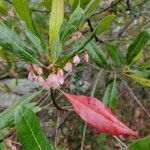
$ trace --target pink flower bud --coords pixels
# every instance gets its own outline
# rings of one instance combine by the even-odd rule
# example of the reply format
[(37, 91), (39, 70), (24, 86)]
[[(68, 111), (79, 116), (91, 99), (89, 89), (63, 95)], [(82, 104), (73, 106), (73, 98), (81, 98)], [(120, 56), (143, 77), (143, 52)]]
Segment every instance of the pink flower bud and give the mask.
[(78, 31), (76, 33), (75, 31), (72, 35), (72, 40), (76, 40), (81, 38), (82, 37), (82, 33)]
[(32, 81), (37, 79), (37, 77), (32, 71), (28, 73), (28, 80), (31, 80)]
[(80, 58), (77, 54), (75, 57), (74, 55), (73, 62), (76, 66), (77, 65), (80, 63)]
[(14, 14), (12, 10), (9, 10), (8, 12), (8, 16), (14, 17)]
[(29, 71), (33, 71), (33, 68), (31, 64), (27, 64), (26, 67), (27, 70)]
[(87, 64), (89, 61), (89, 55), (86, 51), (83, 55), (83, 59)]
[(68, 64), (67, 62), (63, 69), (68, 72), (71, 72), (72, 70), (72, 65), (69, 61)]
[(43, 73), (42, 68), (41, 68), (34, 64), (33, 67), (35, 71), (36, 71), (38, 75), (41, 75)]
[(58, 79), (56, 74), (50, 74), (48, 77), (48, 79), (46, 81), (49, 87), (50, 88), (51, 88), (55, 89), (59, 87), (59, 84)]
[(64, 81), (64, 73), (62, 69), (59, 69), (57, 73), (57, 78), (59, 85), (63, 85)]
[(44, 77), (38, 76), (37, 79), (37, 81), (39, 84), (43, 89), (49, 90), (49, 87), (47, 83), (43, 78)]
[(51, 69), (54, 67), (54, 64), (51, 64), (46, 68)]

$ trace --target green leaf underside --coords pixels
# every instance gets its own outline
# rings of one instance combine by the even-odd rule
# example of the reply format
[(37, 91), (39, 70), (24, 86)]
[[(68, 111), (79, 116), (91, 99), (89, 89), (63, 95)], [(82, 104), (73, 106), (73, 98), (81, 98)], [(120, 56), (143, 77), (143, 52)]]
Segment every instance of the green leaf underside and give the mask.
[(29, 109), (25, 107), (22, 107), (18, 110), (17, 110), (14, 117), (15, 117), (15, 122), (17, 134), (17, 137), (19, 141), (22, 145), (25, 150), (52, 150), (52, 146), (49, 143), (42, 130), (40, 126), (40, 124), (34, 112)]

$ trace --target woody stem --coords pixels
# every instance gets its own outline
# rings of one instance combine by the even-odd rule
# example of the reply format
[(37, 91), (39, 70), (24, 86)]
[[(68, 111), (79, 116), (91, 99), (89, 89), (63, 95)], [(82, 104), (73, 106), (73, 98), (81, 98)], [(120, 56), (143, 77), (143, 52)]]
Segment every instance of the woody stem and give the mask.
[(56, 100), (55, 102), (54, 91), (55, 90), (51, 89), (51, 98), (54, 105), (58, 110), (64, 110), (64, 109), (57, 105)]

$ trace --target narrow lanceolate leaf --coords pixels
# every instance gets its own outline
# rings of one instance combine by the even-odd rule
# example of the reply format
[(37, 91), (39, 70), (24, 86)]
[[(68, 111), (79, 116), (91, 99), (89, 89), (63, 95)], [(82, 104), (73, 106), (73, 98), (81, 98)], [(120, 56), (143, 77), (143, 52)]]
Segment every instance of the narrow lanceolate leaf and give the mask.
[(3, 0), (0, 0), (0, 12), (4, 13), (5, 15), (6, 11), (6, 8)]
[(46, 8), (49, 10), (51, 9), (52, 1), (50, 0), (44, 0), (44, 2), (43, 2)]
[(17, 34), (13, 32), (1, 22), (0, 23), (0, 46), (2, 46), (5, 50), (10, 52), (14, 54), (14, 55), (23, 59), (27, 61), (31, 61), (29, 62), (35, 63), (39, 65), (42, 65), (41, 61), (40, 63), (39, 61), (36, 54), (31, 47), (27, 46), (29, 45), (23, 41)]
[(145, 68), (145, 69), (136, 68), (136, 70), (133, 69), (128, 71), (130, 74), (135, 74), (142, 77), (146, 78), (150, 78), (150, 68), (148, 69)]
[(72, 33), (77, 27), (77, 26), (80, 22), (82, 17), (83, 11), (79, 6), (78, 6), (71, 16), (70, 17), (70, 18), (65, 28), (61, 37), (61, 41), (62, 41), (66, 38), (68, 34)]
[(18, 14), (23, 20), (27, 26), (30, 31), (36, 35), (37, 35), (37, 33), (35, 29), (32, 21), (30, 9), (28, 4), (28, 0), (13, 0), (13, 5), (15, 9)]
[(130, 129), (115, 117), (111, 112), (107, 106), (106, 106), (101, 102), (97, 99), (93, 97), (89, 97), (80, 95), (73, 95), (66, 93), (62, 92), (65, 96), (73, 106), (76, 113), (86, 122), (90, 125), (102, 132), (109, 133), (107, 134), (114, 135), (124, 135), (136, 137), (138, 136), (138, 134)]
[(93, 12), (99, 5), (100, 4), (100, 0), (91, 0), (88, 4), (84, 11), (84, 19), (86, 19), (90, 17), (90, 16)]
[(18, 14), (22, 19), (25, 23), (28, 29), (36, 36), (40, 39), (40, 42), (44, 49), (46, 48), (46, 45), (43, 39), (42, 38), (42, 37), (37, 31), (32, 20), (31, 14), (28, 2), (28, 0), (13, 0), (13, 5), (15, 9)]
[(132, 64), (138, 60), (141, 53), (141, 51), (146, 43), (147, 43), (148, 39), (148, 33), (144, 31), (140, 32), (142, 33), (139, 33), (135, 40), (129, 45), (126, 56), (126, 60), (128, 65), (131, 64)]
[(61, 46), (59, 36), (60, 28), (63, 22), (64, 14), (64, 0), (53, 0), (52, 5), (50, 20), (49, 35), (49, 42), (51, 54), (51, 58), (53, 62), (56, 60), (60, 52), (61, 48), (60, 48)]
[(40, 42), (40, 40), (31, 32), (27, 30), (26, 29), (25, 33), (27, 37), (33, 45), (36, 51), (38, 52), (42, 52), (42, 48)]
[(111, 24), (112, 22), (115, 17), (115, 15), (113, 14), (109, 15), (108, 15), (101, 20), (97, 28), (96, 29), (96, 34), (100, 34), (106, 30)]
[(73, 5), (75, 0), (69, 0), (69, 3), (72, 7)]
[(113, 82), (108, 85), (105, 93), (103, 99), (103, 103), (104, 103), (108, 105), (110, 109), (114, 109), (115, 105), (116, 105), (117, 93), (116, 78), (115, 78)]
[(150, 79), (145, 78), (135, 74), (130, 74), (132, 75), (126, 74), (126, 76), (127, 76), (139, 83), (145, 86), (149, 86), (150, 88)]
[(103, 52), (100, 47), (95, 44), (95, 43), (91, 41), (92, 42), (89, 42), (85, 48), (86, 50), (87, 48), (88, 55), (89, 53), (90, 57), (94, 63), (95, 62), (99, 67), (106, 68), (107, 68), (107, 64), (105, 56)]
[(52, 150), (52, 146), (49, 143), (42, 130), (40, 126), (40, 124), (34, 112), (29, 109), (25, 107), (22, 107), (16, 111), (14, 116), (15, 120), (16, 131), (17, 133), (17, 137), (19, 141), (22, 145), (24, 150)]
[(107, 49), (109, 54), (113, 61), (116, 67), (117, 65), (118, 67), (121, 66), (121, 60), (117, 47), (115, 45), (108, 43), (105, 44), (105, 45)]
[(128, 147), (128, 150), (149, 150), (150, 148), (150, 136), (146, 137), (142, 139), (140, 139), (136, 141)]

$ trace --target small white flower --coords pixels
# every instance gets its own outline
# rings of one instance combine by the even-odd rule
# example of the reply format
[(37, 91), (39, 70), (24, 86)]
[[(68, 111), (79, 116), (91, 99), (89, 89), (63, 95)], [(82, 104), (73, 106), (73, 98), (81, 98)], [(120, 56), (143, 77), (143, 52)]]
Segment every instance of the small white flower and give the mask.
[(41, 68), (34, 64), (33, 67), (35, 71), (36, 71), (38, 75), (41, 75), (43, 73), (42, 68)]
[(87, 64), (89, 61), (89, 55), (86, 51), (83, 55), (83, 59)]
[(37, 81), (39, 84), (43, 89), (49, 90), (49, 87), (47, 83), (43, 78), (44, 77), (38, 76), (37, 79)]
[(34, 71), (33, 73), (32, 71), (28, 73), (28, 80), (29, 80), (33, 81), (37, 79), (37, 77), (34, 73)]
[(75, 57), (74, 55), (73, 62), (76, 66), (77, 65), (80, 63), (80, 58), (77, 54)]
[(64, 81), (64, 73), (62, 69), (59, 69), (57, 73), (57, 79), (60, 85), (63, 85)]
[(71, 72), (72, 70), (72, 65), (69, 61), (68, 64), (67, 62), (63, 69), (68, 72)]

